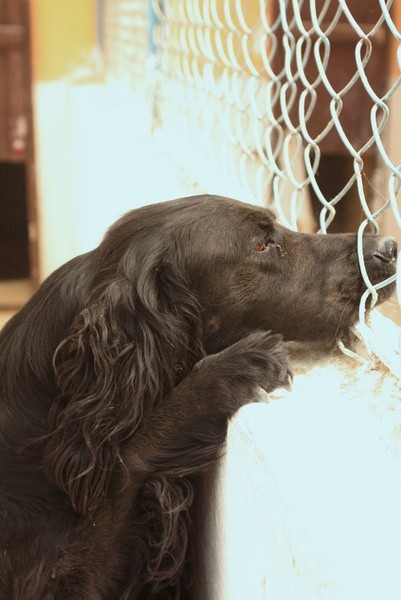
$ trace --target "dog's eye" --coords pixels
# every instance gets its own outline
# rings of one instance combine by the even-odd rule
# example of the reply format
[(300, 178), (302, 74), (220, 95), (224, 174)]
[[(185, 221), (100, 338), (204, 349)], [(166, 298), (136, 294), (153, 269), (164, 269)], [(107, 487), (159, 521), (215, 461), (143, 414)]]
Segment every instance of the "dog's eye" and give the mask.
[(276, 247), (282, 257), (286, 256), (287, 252), (283, 249), (281, 245), (275, 242), (271, 241), (267, 241), (260, 244), (258, 244), (253, 248), (257, 251), (260, 252), (264, 252), (269, 251), (271, 248)]
[(263, 252), (270, 249), (271, 248), (276, 245), (275, 243), (271, 241), (267, 241), (260, 244), (257, 244), (254, 249), (259, 252)]

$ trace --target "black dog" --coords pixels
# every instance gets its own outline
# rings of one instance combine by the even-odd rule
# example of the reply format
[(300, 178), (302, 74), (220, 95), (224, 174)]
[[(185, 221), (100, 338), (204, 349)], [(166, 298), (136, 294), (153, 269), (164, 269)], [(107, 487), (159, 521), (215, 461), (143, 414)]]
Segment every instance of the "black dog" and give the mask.
[[(127, 214), (111, 228), (98, 249), (72, 260), (49, 277), (29, 302), (4, 328), (0, 341), (0, 600), (104, 600), (191, 597), (187, 572), (195, 475), (205, 470), (222, 452), (228, 420), (240, 406), (255, 399), (259, 385), (268, 392), (288, 383), (288, 361), (282, 338), (290, 340), (333, 339), (356, 321), (359, 299), (364, 290), (356, 255), (355, 235), (310, 235), (291, 232), (276, 223), (271, 211), (224, 198), (203, 196), (148, 206)], [(366, 236), (364, 250), (368, 275), (375, 284), (395, 272), (396, 245), (392, 239)], [(388, 287), (380, 291), (381, 301), (391, 292)]]

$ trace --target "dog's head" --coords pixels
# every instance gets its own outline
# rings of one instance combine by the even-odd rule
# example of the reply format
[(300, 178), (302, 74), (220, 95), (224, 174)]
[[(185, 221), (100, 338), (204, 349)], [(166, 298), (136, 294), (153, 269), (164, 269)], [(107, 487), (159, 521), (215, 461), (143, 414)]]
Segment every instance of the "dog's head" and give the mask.
[[(291, 231), (278, 224), (273, 214), (268, 210), (230, 201), (218, 199), (201, 235), (202, 226), (199, 222), (199, 236), (195, 236), (203, 254), (194, 274), (201, 292), (205, 326), (209, 346), (215, 350), (257, 328), (268, 329), (283, 334), (287, 340), (335, 339), (357, 321), (360, 298), (366, 289), (360, 269), (357, 253), (356, 234), (303, 234)], [(392, 238), (368, 235), (363, 240), (364, 263), (370, 280), (373, 284), (381, 283), (396, 272), (397, 245)], [(379, 290), (378, 303), (382, 302), (393, 293), (394, 284)]]
[[(179, 272), (199, 300), (205, 346), (208, 352), (218, 350), (256, 329), (268, 329), (281, 333), (289, 340), (333, 339), (348, 329), (357, 320), (359, 301), (366, 287), (361, 274), (358, 260), (356, 234), (318, 235), (293, 232), (278, 224), (272, 212), (266, 209), (219, 197), (201, 196), (148, 207), (138, 221), (135, 211), (126, 217), (110, 231), (108, 241), (109, 246), (121, 227), (127, 228), (126, 240), (130, 227), (145, 239), (142, 250), (155, 256), (159, 252), (158, 268), (161, 283), (169, 271)], [(363, 251), (366, 269), (371, 282), (375, 285), (395, 273), (397, 246), (392, 238), (368, 235), (364, 239)], [(379, 302), (384, 300), (394, 291), (392, 285), (379, 290)], [(156, 234), (145, 236), (146, 228)], [(146, 247), (150, 238), (152, 247)]]

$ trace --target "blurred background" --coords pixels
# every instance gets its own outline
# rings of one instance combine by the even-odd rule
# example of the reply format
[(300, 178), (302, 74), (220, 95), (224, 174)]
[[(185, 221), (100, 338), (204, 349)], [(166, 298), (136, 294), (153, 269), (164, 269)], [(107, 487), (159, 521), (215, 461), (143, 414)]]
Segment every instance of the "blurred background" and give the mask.
[(185, 187), (174, 174), (166, 158), (160, 159), (151, 136), (151, 117), (145, 74), (150, 51), (147, 2), (87, 0), (0, 0), (0, 326), (26, 301), (40, 282), (57, 267), (74, 256), (96, 246), (108, 226), (125, 211), (145, 203), (182, 195)]
[(98, 244), (106, 228), (125, 211), (149, 203), (206, 191), (273, 206), (285, 225), (303, 231), (357, 231), (365, 219), (368, 231), (380, 225), (380, 232), (400, 238), (401, 219), (397, 203), (400, 181), (401, 145), (400, 50), (401, 4), (385, 10), (378, 0), (347, 0), (348, 13), (336, 2), (316, 1), (317, 18), (306, 3), (252, 0), (50, 0), (0, 0), (0, 326), (26, 301), (40, 282), (59, 265)]

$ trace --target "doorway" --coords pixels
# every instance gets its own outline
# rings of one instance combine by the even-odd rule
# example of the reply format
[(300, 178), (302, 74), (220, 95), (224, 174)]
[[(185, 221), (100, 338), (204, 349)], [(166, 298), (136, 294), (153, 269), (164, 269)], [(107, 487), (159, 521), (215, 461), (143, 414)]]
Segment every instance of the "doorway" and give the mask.
[(0, 7), (0, 310), (18, 309), (28, 299), (38, 280), (38, 255), (36, 229), (36, 204), (35, 199), (32, 106), (31, 102), (32, 90), (29, 14), (29, 3), (24, 0), (0, 0)]
[(26, 168), (24, 163), (0, 162), (0, 188), (1, 192), (0, 211), (0, 280), (30, 278), (30, 272), (27, 205), (26, 180)]

